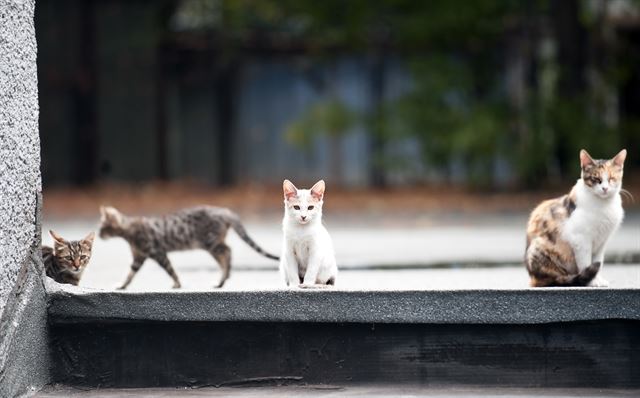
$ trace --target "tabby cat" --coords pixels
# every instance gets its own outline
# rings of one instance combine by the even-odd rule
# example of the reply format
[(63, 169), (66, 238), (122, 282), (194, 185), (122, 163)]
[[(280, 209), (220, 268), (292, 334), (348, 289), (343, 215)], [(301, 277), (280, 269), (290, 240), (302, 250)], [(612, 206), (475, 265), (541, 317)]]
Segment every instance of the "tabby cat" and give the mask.
[(101, 207), (101, 224), (99, 234), (101, 238), (118, 237), (124, 238), (129, 244), (133, 257), (131, 269), (125, 281), (118, 289), (126, 289), (147, 258), (155, 260), (170, 275), (174, 282), (173, 287), (178, 289), (182, 285), (167, 256), (167, 252), (195, 249), (203, 249), (209, 252), (222, 268), (222, 275), (217, 287), (222, 287), (229, 276), (231, 264), (231, 248), (224, 243), (227, 232), (230, 227), (253, 249), (267, 258), (278, 260), (279, 258), (264, 251), (248, 235), (237, 215), (228, 209), (206, 206), (188, 208), (160, 217), (128, 217), (112, 207)]
[(607, 286), (608, 282), (599, 275), (603, 264), (606, 243), (621, 223), (624, 215), (620, 193), (622, 188), (623, 168), (627, 152), (623, 150), (610, 160), (594, 160), (584, 149), (580, 153), (581, 177), (568, 194), (558, 198), (542, 202), (532, 213), (528, 222), (525, 261), (530, 277), (530, 286)]
[(57, 282), (75, 285), (78, 285), (82, 275), (91, 257), (92, 247), (95, 234), (91, 231), (84, 239), (77, 241), (68, 241), (63, 238), (51, 230), (49, 232), (54, 240), (54, 247), (42, 246), (41, 251), (46, 274)]

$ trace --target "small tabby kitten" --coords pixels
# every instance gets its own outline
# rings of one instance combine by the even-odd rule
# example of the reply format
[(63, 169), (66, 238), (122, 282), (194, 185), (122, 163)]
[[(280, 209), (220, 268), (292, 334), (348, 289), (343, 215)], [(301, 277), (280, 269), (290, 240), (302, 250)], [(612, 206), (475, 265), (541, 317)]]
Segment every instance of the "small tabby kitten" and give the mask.
[(209, 252), (219, 264), (222, 269), (222, 276), (217, 287), (222, 287), (229, 276), (231, 264), (231, 250), (224, 242), (228, 229), (233, 228), (239, 236), (243, 240), (258, 253), (275, 260), (279, 258), (266, 252), (255, 243), (248, 235), (236, 214), (227, 209), (207, 206), (200, 206), (181, 210), (177, 212), (160, 217), (127, 217), (112, 207), (101, 207), (101, 225), (99, 234), (101, 238), (120, 237), (125, 239), (129, 243), (133, 257), (131, 269), (125, 281), (118, 289), (124, 289), (129, 285), (132, 279), (147, 258), (153, 259), (170, 275), (174, 282), (173, 287), (178, 288), (182, 286), (167, 256), (167, 252), (197, 249), (203, 249)]
[(54, 247), (42, 246), (41, 250), (46, 274), (57, 282), (75, 285), (78, 285), (83, 272), (90, 259), (92, 250), (92, 246), (95, 234), (91, 231), (84, 239), (77, 241), (67, 241), (51, 230), (49, 232), (54, 240)]
[(525, 255), (525, 263), (531, 279), (530, 284), (535, 287), (548, 286), (608, 286), (608, 282), (598, 275), (602, 267), (606, 245), (609, 239), (621, 223), (624, 215), (620, 194), (623, 174), (623, 167), (627, 152), (623, 150), (610, 160), (595, 160), (583, 149), (580, 153), (581, 177), (574, 186), (570, 193), (559, 198), (542, 202), (531, 214), (527, 229), (527, 247)]
[(325, 184), (323, 180), (318, 181), (310, 190), (297, 189), (289, 180), (285, 180), (283, 184), (285, 212), (283, 223), (284, 240), (280, 268), (288, 286), (317, 287), (335, 284), (338, 271), (331, 237), (322, 222), (322, 212)]

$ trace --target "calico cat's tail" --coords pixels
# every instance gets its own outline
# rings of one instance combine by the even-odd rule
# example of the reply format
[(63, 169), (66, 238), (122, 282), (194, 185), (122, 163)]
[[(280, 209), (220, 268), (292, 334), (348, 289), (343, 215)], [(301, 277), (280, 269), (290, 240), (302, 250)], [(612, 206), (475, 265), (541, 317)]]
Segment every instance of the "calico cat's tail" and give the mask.
[(542, 278), (538, 279), (533, 276), (532, 281), (534, 280), (539, 283), (534, 283), (533, 286), (566, 287), (574, 287), (587, 286), (597, 275), (600, 270), (602, 263), (600, 262), (594, 262), (583, 270), (577, 274), (571, 275), (562, 275), (556, 276), (551, 280), (547, 280), (546, 283), (542, 283)]
[(241, 239), (245, 242), (258, 253), (268, 258), (278, 261), (280, 258), (267, 252), (263, 249), (254, 241), (250, 237), (246, 231), (244, 227), (240, 221), (237, 215), (233, 214), (229, 218), (230, 225), (235, 231)]
[(574, 275), (561, 277), (557, 279), (558, 286), (586, 286), (595, 278), (601, 267), (602, 262), (594, 262), (579, 273)]

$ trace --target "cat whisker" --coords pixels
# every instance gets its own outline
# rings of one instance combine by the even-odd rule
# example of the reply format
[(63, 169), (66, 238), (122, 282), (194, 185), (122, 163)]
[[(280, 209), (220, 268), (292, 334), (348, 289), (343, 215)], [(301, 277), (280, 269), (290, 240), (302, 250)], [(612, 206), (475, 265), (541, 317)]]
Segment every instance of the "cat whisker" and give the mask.
[(625, 189), (621, 189), (620, 192), (622, 196), (630, 200), (632, 202), (630, 203), (635, 203), (635, 199), (633, 195), (627, 190)]

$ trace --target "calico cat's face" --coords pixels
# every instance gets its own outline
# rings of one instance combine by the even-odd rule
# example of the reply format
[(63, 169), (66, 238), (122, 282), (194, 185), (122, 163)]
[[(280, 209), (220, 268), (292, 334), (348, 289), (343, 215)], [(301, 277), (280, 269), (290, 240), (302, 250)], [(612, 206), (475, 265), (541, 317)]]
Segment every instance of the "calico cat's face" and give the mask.
[(595, 195), (602, 198), (608, 198), (618, 194), (622, 186), (623, 170), (624, 162), (626, 157), (627, 151), (623, 149), (616, 156), (611, 159), (605, 160), (595, 160), (584, 150), (580, 151), (581, 171), (581, 177), (585, 186)]
[(321, 217), (322, 213), (323, 198), (325, 189), (325, 184), (323, 180), (318, 181), (310, 190), (301, 189), (297, 189), (288, 179), (283, 182), (285, 213), (290, 219), (294, 219), (301, 225), (307, 224)]
[(83, 239), (78, 241), (68, 241), (63, 238), (54, 232), (50, 230), (50, 234), (54, 240), (54, 255), (58, 264), (59, 264), (66, 268), (69, 272), (76, 273), (81, 272), (88, 263), (90, 259), (94, 237), (94, 232), (92, 232)]

